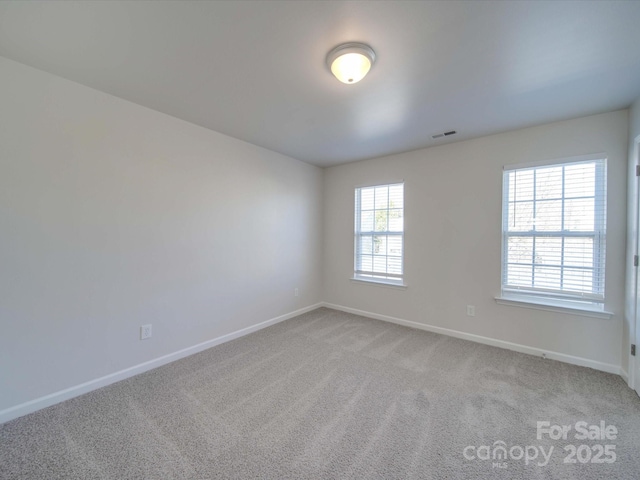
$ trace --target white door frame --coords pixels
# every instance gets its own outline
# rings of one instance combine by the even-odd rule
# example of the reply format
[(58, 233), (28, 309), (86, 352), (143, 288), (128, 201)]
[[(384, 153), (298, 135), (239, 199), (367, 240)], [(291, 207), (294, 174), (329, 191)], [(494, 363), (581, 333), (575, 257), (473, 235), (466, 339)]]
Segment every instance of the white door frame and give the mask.
[[(629, 226), (633, 232), (633, 255), (640, 255), (640, 177), (636, 175), (636, 170), (640, 164), (640, 134), (634, 140), (633, 144), (632, 161), (634, 171), (632, 173), (635, 183), (633, 205), (630, 206), (635, 212), (634, 224)], [(640, 303), (639, 292), (640, 283), (638, 277), (638, 268), (633, 266), (634, 270), (632, 276), (632, 303), (631, 308), (632, 313), (629, 326), (629, 344), (635, 344), (639, 349), (638, 335), (640, 327), (640, 311), (639, 307)], [(640, 352), (636, 351), (636, 356), (632, 356), (628, 350), (629, 354), (628, 369), (628, 386), (640, 393), (640, 385), (636, 385), (637, 372)], [(625, 345), (624, 348), (629, 348), (629, 345)]]

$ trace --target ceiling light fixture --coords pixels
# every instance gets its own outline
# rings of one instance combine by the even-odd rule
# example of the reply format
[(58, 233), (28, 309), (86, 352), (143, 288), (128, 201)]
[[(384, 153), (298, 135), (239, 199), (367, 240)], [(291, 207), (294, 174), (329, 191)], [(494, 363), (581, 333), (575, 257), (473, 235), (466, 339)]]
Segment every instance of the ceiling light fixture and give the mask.
[(327, 56), (327, 65), (336, 78), (343, 83), (348, 84), (356, 83), (366, 76), (375, 61), (376, 55), (372, 48), (367, 45), (360, 43), (346, 43), (338, 46), (329, 52)]

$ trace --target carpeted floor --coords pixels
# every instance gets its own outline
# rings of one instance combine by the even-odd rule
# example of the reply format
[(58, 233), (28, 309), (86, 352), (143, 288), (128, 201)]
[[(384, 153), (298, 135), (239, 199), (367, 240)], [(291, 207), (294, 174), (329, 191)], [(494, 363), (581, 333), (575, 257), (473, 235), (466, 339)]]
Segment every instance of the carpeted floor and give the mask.
[[(491, 478), (526, 479), (640, 479), (640, 400), (618, 376), (421, 331), (322, 308), (182, 360), (13, 421), (0, 426), (0, 478), (5, 479), (290, 479), (399, 479), (410, 478), (433, 479)], [(617, 426), (617, 438), (606, 440), (577, 440), (575, 426), (579, 421)], [(566, 439), (536, 438), (537, 421), (572, 426)], [(615, 463), (596, 463), (611, 458), (615, 451)], [(563, 463), (566, 456), (576, 464)]]

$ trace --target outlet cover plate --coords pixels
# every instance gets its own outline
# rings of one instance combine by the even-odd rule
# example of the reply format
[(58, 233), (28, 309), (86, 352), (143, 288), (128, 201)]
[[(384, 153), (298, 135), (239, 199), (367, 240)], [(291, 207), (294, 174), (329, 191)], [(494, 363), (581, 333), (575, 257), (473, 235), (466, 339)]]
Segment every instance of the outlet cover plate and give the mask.
[(143, 340), (151, 338), (152, 334), (152, 327), (151, 323), (146, 325), (142, 325), (140, 328), (140, 340)]

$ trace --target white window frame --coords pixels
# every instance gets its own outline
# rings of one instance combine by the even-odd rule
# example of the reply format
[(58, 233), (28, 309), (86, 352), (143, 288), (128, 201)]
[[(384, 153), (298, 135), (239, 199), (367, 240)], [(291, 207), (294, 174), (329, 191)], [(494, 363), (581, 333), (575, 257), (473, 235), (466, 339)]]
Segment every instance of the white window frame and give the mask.
[[(354, 230), (354, 272), (352, 280), (368, 283), (377, 284), (381, 284), (385, 286), (406, 287), (404, 280), (404, 255), (405, 251), (404, 238), (404, 213), (405, 209), (404, 200), (404, 180), (391, 183), (366, 185), (355, 187)], [(390, 187), (402, 184), (403, 188), (403, 203), (402, 207), (403, 225), (402, 231), (375, 231), (375, 221), (373, 231), (363, 231), (361, 228), (361, 193), (363, 189), (381, 187)], [(400, 237), (402, 246), (402, 253), (400, 261), (401, 265), (401, 274), (382, 273), (373, 271), (363, 271), (358, 262), (360, 257), (359, 253), (359, 239), (364, 236), (391, 236)]]
[[(511, 165), (503, 167), (502, 220), (501, 290), (501, 297), (496, 298), (498, 303), (567, 312), (573, 311), (595, 313), (593, 316), (611, 317), (611, 312), (604, 311), (605, 291), (606, 236), (607, 156), (603, 154), (587, 155), (525, 164)], [(563, 166), (575, 163), (588, 163), (602, 160), (602, 167), (596, 167), (596, 190), (593, 232), (573, 232), (564, 230), (553, 232), (537, 232), (533, 230), (526, 232), (508, 232), (509, 173), (518, 170), (534, 170), (541, 167)], [(581, 293), (510, 285), (506, 284), (508, 240), (511, 236), (535, 238), (552, 236), (564, 238), (575, 237), (592, 237), (594, 241), (593, 265), (594, 285), (599, 285), (599, 290), (589, 293)], [(564, 204), (565, 193), (562, 185), (562, 199)], [(597, 191), (602, 191), (602, 195), (598, 198)]]

